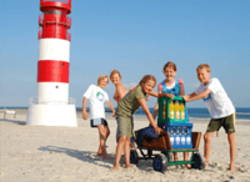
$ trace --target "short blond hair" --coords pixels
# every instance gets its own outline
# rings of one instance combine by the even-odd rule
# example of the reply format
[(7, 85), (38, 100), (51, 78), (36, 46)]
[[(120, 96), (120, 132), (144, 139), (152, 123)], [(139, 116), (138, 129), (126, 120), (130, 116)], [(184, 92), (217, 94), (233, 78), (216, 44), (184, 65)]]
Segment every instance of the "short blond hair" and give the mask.
[(109, 80), (108, 76), (103, 74), (104, 75), (100, 75), (98, 79), (98, 83), (99, 85), (100, 81), (107, 78), (108, 80), (107, 84), (108, 82), (109, 84)]
[(114, 69), (110, 74), (110, 80), (111, 78), (114, 74), (118, 74), (120, 78), (122, 78), (120, 72), (119, 71)]
[(197, 68), (196, 70), (197, 72), (202, 69), (206, 69), (207, 72), (211, 72), (209, 64), (200, 64)]

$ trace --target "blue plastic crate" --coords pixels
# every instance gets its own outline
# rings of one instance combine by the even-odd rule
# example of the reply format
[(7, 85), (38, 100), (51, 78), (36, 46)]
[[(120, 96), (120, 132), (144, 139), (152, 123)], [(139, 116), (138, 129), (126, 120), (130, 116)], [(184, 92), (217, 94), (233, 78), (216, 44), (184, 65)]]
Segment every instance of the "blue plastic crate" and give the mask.
[(192, 137), (192, 132), (193, 124), (191, 123), (176, 123), (166, 122), (164, 125), (160, 126), (158, 122), (158, 125), (166, 131), (168, 131), (170, 135), (170, 139), (171, 143), (173, 149), (180, 149), (189, 148), (193, 148)]

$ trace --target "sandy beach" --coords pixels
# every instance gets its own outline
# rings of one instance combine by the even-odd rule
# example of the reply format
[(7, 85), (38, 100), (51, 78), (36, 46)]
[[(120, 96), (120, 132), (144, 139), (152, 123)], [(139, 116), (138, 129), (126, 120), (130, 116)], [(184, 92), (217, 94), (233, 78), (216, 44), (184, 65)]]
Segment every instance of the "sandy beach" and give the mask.
[[(41, 181), (48, 182), (55, 182), (62, 181), (69, 182), (82, 181), (86, 182), (101, 181), (113, 182), (134, 181), (211, 181), (250, 181), (250, 145), (249, 138), (250, 120), (237, 120), (236, 125), (236, 138), (237, 152), (235, 165), (237, 172), (233, 173), (227, 170), (229, 163), (229, 147), (224, 129), (220, 130), (219, 137), (213, 137), (212, 142), (212, 150), (210, 158), (210, 165), (208, 170), (204, 170), (186, 169), (179, 166), (170, 166), (168, 170), (164, 173), (155, 172), (152, 166), (152, 161), (140, 161), (138, 165), (128, 169), (121, 168), (116, 172), (110, 170), (115, 162), (107, 160), (103, 161), (101, 157), (95, 155), (99, 144), (97, 129), (90, 128), (89, 120), (84, 121), (81, 117), (81, 113), (78, 112), (78, 128), (64, 127), (30, 126), (26, 126), (26, 121), (27, 111), (18, 111), (15, 119), (12, 115), (7, 115), (5, 120), (0, 112), (0, 127), (1, 131), (0, 136), (1, 140), (0, 163), (0, 182), (37, 182)], [(107, 116), (111, 132), (111, 134), (107, 142), (108, 148), (108, 152), (113, 159), (115, 158), (115, 152), (116, 144), (115, 140), (116, 122), (114, 117)], [(207, 118), (203, 120), (190, 120), (194, 125), (193, 131), (199, 131), (204, 134), (207, 125), (209, 121)], [(148, 125), (147, 117), (139, 116), (135, 116), (135, 130), (142, 128)], [(202, 156), (204, 143), (202, 137), (199, 150)], [(123, 166), (123, 159), (120, 165)]]

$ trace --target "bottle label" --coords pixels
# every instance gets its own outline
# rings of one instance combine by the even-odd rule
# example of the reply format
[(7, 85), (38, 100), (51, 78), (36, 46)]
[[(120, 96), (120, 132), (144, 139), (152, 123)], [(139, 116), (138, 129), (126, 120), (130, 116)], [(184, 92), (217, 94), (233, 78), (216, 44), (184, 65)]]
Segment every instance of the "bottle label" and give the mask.
[(176, 137), (176, 145), (179, 145), (180, 143), (180, 137)]
[(182, 145), (185, 145), (185, 137), (181, 137), (181, 141)]
[(191, 143), (191, 138), (189, 137), (187, 137), (187, 144), (190, 145)]
[(185, 119), (185, 112), (182, 112), (181, 114), (181, 118), (182, 120)]
[(180, 114), (177, 110), (176, 115), (176, 119), (179, 119), (180, 118)]
[(174, 145), (174, 137), (170, 137), (171, 145)]
[(170, 118), (173, 119), (174, 119), (174, 111), (171, 111), (170, 114)]

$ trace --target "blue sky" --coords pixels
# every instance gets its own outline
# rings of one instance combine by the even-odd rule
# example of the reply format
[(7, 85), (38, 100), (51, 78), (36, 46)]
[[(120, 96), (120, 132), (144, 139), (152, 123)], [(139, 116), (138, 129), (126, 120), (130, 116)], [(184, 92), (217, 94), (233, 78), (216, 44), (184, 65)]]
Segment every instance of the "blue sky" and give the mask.
[[(129, 87), (133, 87), (146, 74), (151, 74), (155, 76), (159, 84), (165, 77), (162, 71), (163, 65), (170, 60), (177, 64), (177, 78), (184, 78), (186, 94), (191, 94), (199, 83), (196, 74), (196, 67), (203, 62), (211, 65), (211, 76), (219, 78), (226, 91), (236, 107), (250, 107), (250, 98), (248, 93), (250, 89), (250, 14), (249, 10), (250, 0), (211, 0), (207, 1), (193, 0), (103, 0), (72, 0), (72, 22), (71, 35), (72, 33), (70, 67), (70, 96), (75, 98), (77, 107), (81, 107), (82, 95), (90, 84), (95, 84), (100, 74), (109, 74), (114, 68), (122, 73), (122, 82)], [(0, 1), (0, 106), (28, 106), (28, 98), (36, 96), (37, 86), (36, 82), (38, 54), (38, 16), (43, 13), (39, 11), (39, 0), (16, 0), (14, 1)], [(112, 82), (104, 89), (108, 92), (111, 102), (116, 106), (112, 98), (115, 90)], [(188, 104), (189, 107), (206, 107), (202, 101), (196, 101)], [(154, 106), (157, 99), (153, 98), (147, 103), (150, 107)]]

